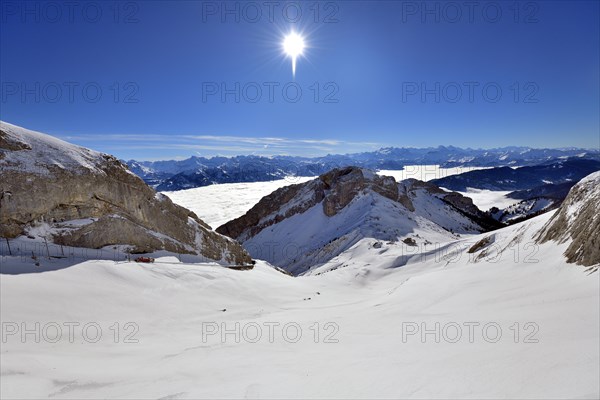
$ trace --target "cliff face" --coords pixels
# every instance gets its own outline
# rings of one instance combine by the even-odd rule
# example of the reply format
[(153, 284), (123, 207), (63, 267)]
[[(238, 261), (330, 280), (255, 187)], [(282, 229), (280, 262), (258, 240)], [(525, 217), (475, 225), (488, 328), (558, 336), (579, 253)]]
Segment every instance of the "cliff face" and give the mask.
[(0, 237), (12, 238), (25, 234), (30, 227), (44, 222), (51, 227), (53, 242), (65, 245), (92, 248), (99, 248), (109, 245), (123, 244), (132, 246), (134, 252), (149, 252), (160, 250), (201, 255), (214, 260), (235, 263), (250, 262), (250, 257), (237, 243), (214, 232), (192, 212), (174, 204), (167, 197), (157, 193), (112, 156), (99, 153), (67, 143), (47, 135), (30, 131), (5, 123), (0, 123)]
[(540, 231), (537, 237), (538, 242), (543, 243), (551, 240), (563, 243), (571, 241), (565, 253), (568, 262), (588, 266), (600, 264), (600, 170), (584, 178), (572, 187), (565, 200), (557, 211), (544, 227)]

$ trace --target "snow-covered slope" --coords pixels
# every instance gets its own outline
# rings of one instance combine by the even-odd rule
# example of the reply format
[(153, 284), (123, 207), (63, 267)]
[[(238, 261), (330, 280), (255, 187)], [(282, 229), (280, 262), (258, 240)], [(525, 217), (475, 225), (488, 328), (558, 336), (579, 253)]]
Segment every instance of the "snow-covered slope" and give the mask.
[(245, 215), (218, 228), (218, 232), (230, 236), (243, 244), (253, 257), (266, 260), (275, 265), (296, 274), (315, 268), (347, 250), (363, 238), (370, 238), (379, 241), (404, 241), (413, 247), (425, 243), (443, 242), (456, 239), (460, 234), (475, 234), (487, 229), (482, 226), (487, 221), (481, 212), (467, 199), (456, 193), (448, 193), (432, 185), (417, 180), (408, 180), (399, 184), (391, 177), (380, 177), (367, 170), (350, 167), (333, 171), (307, 183), (285, 187), (265, 197)]
[[(35, 174), (50, 175), (58, 169), (76, 173), (89, 172), (97, 174), (105, 174), (104, 167), (108, 160), (117, 161), (114, 157), (72, 144), (43, 133), (25, 129), (0, 120), (0, 140), (2, 152), (0, 159), (0, 168), (3, 172), (12, 171)], [(123, 166), (124, 172), (129, 170)]]
[[(233, 271), (212, 264), (181, 265), (173, 259), (160, 259), (153, 265), (91, 261), (55, 272), (0, 277), (2, 327), (20, 329), (5, 336), (0, 355), (0, 397), (5, 398), (379, 398), (519, 398), (527, 399), (599, 398), (600, 287), (597, 273), (590, 275), (582, 268), (566, 264), (562, 253), (569, 244), (535, 243), (533, 237), (552, 215), (548, 214), (487, 234), (460, 239), (432, 254), (418, 248), (408, 256), (397, 244), (375, 249), (360, 241), (344, 254), (346, 266), (320, 275), (293, 278), (279, 273), (260, 261), (252, 271)], [(40, 322), (40, 343), (31, 332), (22, 339), (21, 326), (33, 331)], [(54, 323), (63, 328), (57, 342)], [(73, 340), (69, 339), (68, 323), (73, 325)], [(103, 331), (94, 344), (96, 327)], [(2, 262), (23, 262), (4, 258)]]

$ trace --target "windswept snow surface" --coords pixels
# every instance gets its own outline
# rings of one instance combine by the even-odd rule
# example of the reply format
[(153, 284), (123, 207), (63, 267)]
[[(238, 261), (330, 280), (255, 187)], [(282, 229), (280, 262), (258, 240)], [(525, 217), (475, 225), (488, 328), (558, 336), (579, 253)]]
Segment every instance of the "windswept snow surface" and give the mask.
[[(0, 276), (3, 337), (0, 361), (1, 398), (450, 398), (599, 398), (599, 302), (600, 298), (599, 275), (565, 263), (562, 253), (568, 244), (533, 244), (532, 237), (553, 213), (549, 213), (497, 231), (446, 243), (409, 249), (398, 244), (373, 245), (373, 240), (364, 239), (320, 269), (322, 274), (290, 278), (261, 261), (251, 271), (236, 271), (210, 264), (181, 264), (173, 257), (159, 258), (155, 264), (90, 261), (52, 272)], [(39, 341), (32, 332), (22, 337), (21, 327), (35, 331), (39, 321)], [(470, 254), (466, 250), (486, 237), (479, 250)], [(65, 324), (75, 322), (71, 341)], [(4, 257), (2, 263), (32, 262)], [(63, 328), (58, 340), (54, 323)]]
[(195, 212), (197, 216), (214, 229), (227, 222), (243, 215), (263, 197), (282, 187), (294, 184), (301, 183), (314, 179), (314, 177), (299, 177), (291, 176), (285, 179), (263, 182), (220, 184), (171, 192), (163, 192), (175, 203)]

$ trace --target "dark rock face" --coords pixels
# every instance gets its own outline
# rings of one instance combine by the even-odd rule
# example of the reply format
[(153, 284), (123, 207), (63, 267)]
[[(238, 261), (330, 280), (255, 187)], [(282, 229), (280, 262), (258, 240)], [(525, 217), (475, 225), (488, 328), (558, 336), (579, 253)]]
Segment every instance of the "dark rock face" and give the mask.
[[(78, 247), (99, 248), (109, 245), (122, 244), (132, 246), (135, 252), (148, 252), (159, 250), (202, 255), (210, 259), (234, 263), (245, 263), (250, 261), (250, 256), (237, 243), (214, 232), (192, 212), (174, 204), (165, 196), (158, 194), (112, 156), (98, 153), (63, 142), (43, 134), (29, 131), (3, 123), (0, 130), (0, 169), (2, 177), (0, 184), (0, 237), (14, 238), (25, 233), (28, 227), (41, 223), (48, 223), (53, 230), (53, 238), (56, 243)], [(65, 220), (88, 220), (81, 225), (70, 229), (63, 229)]]
[(336, 214), (342, 209), (364, 189), (369, 188), (383, 196), (395, 201), (398, 199), (398, 190), (396, 182), (392, 177), (383, 177), (373, 174), (366, 177), (364, 170), (356, 167), (348, 167), (341, 169), (335, 169), (318, 177), (324, 184), (327, 191), (323, 204), (323, 210), (325, 214), (330, 217)]
[[(31, 150), (31, 147), (27, 144), (11, 138), (9, 136), (6, 132), (0, 130), (0, 149), (8, 151)], [(0, 159), (4, 158), (4, 153), (0, 153)]]
[(540, 244), (551, 240), (561, 243), (572, 240), (565, 253), (568, 262), (588, 266), (600, 264), (600, 172), (596, 172), (584, 178), (572, 188), (559, 209), (538, 234), (537, 239)]

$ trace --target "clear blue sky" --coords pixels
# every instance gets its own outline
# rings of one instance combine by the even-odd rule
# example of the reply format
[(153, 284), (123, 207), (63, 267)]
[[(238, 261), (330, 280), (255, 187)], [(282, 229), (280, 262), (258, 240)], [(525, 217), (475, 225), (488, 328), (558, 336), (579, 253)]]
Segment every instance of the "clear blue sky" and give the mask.
[[(1, 2), (0, 75), (2, 83), (1, 119), (128, 159), (170, 159), (193, 155), (274, 154), (320, 155), (325, 153), (366, 151), (385, 146), (422, 146), (453, 145), (485, 148), (512, 145), (540, 147), (599, 147), (600, 67), (599, 1), (550, 1), (516, 2), (452, 2), (360, 1), (286, 3), (173, 1), (93, 2)], [(296, 77), (292, 76), (291, 60), (282, 53), (283, 35), (292, 30), (303, 33), (308, 47), (298, 61)], [(302, 89), (302, 98), (293, 103), (297, 88)], [(222, 87), (233, 92), (223, 95)]]

